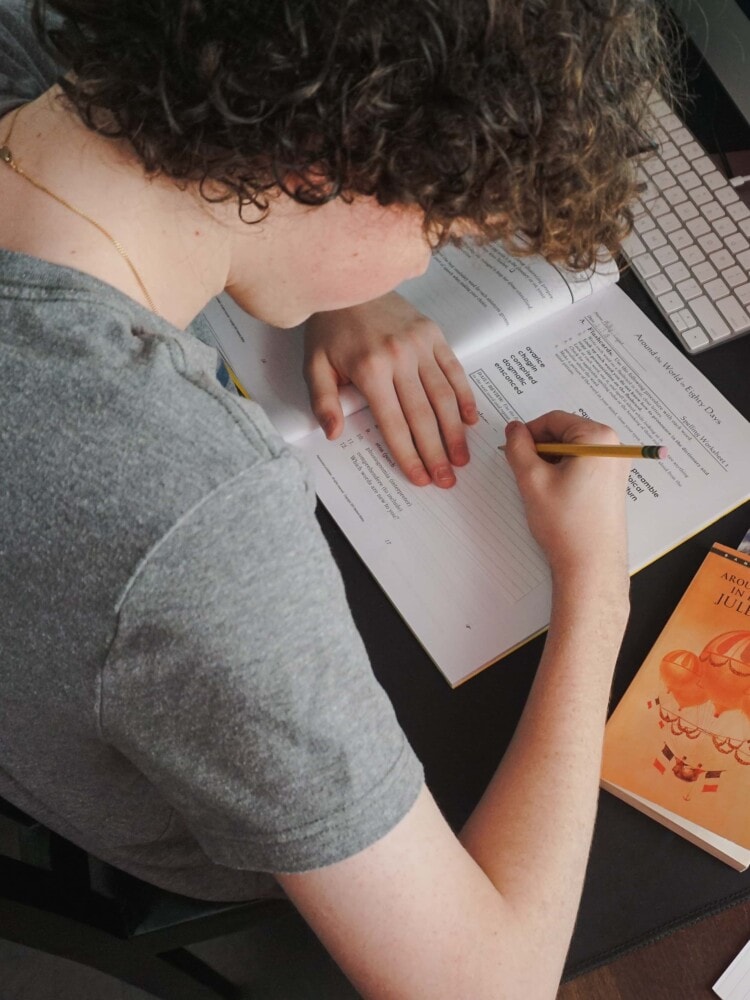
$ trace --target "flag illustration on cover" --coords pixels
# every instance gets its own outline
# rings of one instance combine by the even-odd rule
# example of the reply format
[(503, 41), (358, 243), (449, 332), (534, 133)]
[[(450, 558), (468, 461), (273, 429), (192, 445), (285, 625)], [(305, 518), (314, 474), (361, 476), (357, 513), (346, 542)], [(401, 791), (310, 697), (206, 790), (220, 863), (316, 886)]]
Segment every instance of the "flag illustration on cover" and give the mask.
[[(661, 752), (662, 757), (668, 762), (671, 771), (677, 779), (689, 783), (699, 782), (702, 778), (703, 783), (699, 790), (703, 792), (717, 792), (719, 788), (718, 781), (722, 774), (723, 770), (708, 770), (702, 767), (701, 763), (690, 764), (685, 755), (678, 759), (669, 745), (665, 743)], [(653, 765), (661, 775), (667, 773), (667, 765), (657, 756), (654, 760)], [(690, 797), (690, 790), (683, 796), (687, 802)]]

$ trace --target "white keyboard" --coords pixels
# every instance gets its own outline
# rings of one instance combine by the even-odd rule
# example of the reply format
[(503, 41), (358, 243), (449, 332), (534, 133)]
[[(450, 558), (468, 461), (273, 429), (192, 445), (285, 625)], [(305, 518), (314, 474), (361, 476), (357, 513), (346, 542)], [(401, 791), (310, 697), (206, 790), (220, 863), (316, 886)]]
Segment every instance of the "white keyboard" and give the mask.
[(640, 175), (647, 188), (636, 207), (634, 232), (624, 241), (625, 256), (682, 345), (692, 354), (718, 345), (750, 331), (750, 210), (681, 120), (662, 99), (649, 104), (657, 126), (652, 131), (660, 149), (640, 166)]

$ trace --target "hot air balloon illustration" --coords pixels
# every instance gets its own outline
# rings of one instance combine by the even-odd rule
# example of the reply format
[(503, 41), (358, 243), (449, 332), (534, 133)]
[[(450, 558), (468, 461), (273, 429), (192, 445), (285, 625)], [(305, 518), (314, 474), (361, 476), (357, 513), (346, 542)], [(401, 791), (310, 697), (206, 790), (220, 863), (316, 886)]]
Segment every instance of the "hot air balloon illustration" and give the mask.
[[(667, 739), (653, 764), (662, 775), (668, 772), (687, 785), (702, 782), (702, 791), (718, 792), (721, 776), (729, 766), (750, 766), (750, 631), (732, 630), (713, 637), (698, 655), (689, 650), (681, 649), (670, 651), (660, 660), (659, 675), (664, 688), (654, 702), (658, 705), (659, 724)], [(687, 788), (683, 797), (689, 802), (691, 790)]]
[(660, 676), (668, 692), (673, 694), (680, 709), (701, 704), (707, 700), (707, 693), (703, 681), (704, 663), (691, 651), (680, 649), (671, 652), (664, 656), (660, 665)]
[(750, 716), (747, 712), (747, 699), (750, 694), (750, 631), (737, 631), (724, 632), (711, 640), (704, 648), (699, 658), (702, 679), (709, 698), (714, 706), (714, 713), (716, 717), (729, 710), (743, 711), (750, 720)]

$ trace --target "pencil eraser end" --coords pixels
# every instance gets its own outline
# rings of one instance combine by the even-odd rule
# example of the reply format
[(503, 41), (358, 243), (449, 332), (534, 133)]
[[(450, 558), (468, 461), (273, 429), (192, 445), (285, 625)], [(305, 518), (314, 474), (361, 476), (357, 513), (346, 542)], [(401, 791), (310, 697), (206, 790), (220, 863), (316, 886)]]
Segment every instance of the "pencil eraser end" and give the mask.
[(665, 446), (659, 446), (658, 451), (658, 459), (663, 460), (667, 457), (668, 453), (668, 448)]

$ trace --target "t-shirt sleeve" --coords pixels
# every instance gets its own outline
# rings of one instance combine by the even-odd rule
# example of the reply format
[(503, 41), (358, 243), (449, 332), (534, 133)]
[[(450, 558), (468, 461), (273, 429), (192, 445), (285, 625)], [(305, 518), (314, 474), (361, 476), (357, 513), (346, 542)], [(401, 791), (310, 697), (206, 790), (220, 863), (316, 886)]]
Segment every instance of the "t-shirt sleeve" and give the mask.
[(0, 114), (18, 104), (34, 99), (53, 84), (59, 72), (54, 63), (41, 47), (32, 30), (29, 13), (30, 3), (26, 0), (0, 0)]
[(350, 856), (386, 834), (410, 809), (423, 783), (422, 770), (397, 721), (389, 700), (375, 679), (347, 606), (342, 581), (314, 517), (314, 500), (295, 457), (284, 451), (221, 486), (183, 517), (144, 559), (122, 601), (117, 632), (102, 674), (100, 718), (103, 736), (139, 768), (182, 815), (209, 858), (224, 866), (273, 872), (294, 872), (318, 868)]

